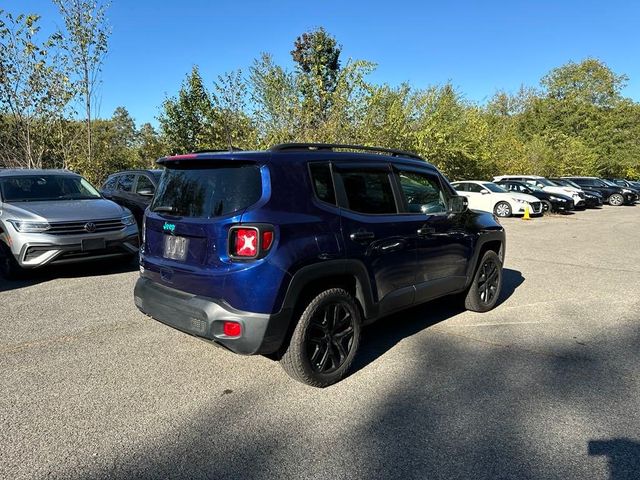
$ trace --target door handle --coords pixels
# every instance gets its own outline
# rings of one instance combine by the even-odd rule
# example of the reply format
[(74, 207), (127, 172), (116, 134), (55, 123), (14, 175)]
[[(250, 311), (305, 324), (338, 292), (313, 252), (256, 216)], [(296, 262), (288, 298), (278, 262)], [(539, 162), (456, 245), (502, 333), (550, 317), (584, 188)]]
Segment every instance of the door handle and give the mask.
[(375, 234), (372, 232), (361, 230), (358, 231), (350, 234), (350, 239), (357, 242), (364, 241), (372, 240), (375, 238)]
[(431, 235), (435, 233), (435, 229), (431, 227), (424, 226), (417, 230), (418, 235), (421, 236), (427, 236)]

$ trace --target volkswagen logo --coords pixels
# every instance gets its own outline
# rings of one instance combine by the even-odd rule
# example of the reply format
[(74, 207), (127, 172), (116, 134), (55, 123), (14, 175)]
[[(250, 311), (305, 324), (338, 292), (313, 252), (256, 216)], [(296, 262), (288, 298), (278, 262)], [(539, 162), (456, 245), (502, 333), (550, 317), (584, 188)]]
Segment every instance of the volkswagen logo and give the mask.
[(87, 232), (92, 233), (96, 231), (96, 226), (94, 223), (90, 222), (89, 222), (84, 225), (84, 228)]

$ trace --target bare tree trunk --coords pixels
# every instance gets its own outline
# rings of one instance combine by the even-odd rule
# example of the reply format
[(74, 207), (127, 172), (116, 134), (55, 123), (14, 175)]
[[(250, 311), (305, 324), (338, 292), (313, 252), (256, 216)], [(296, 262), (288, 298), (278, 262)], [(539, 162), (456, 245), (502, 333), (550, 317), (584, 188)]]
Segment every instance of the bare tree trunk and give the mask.
[(88, 162), (90, 166), (92, 163), (92, 140), (91, 117), (91, 94), (89, 86), (89, 71), (87, 66), (85, 62), (84, 69), (85, 101), (85, 105), (87, 117), (87, 142)]

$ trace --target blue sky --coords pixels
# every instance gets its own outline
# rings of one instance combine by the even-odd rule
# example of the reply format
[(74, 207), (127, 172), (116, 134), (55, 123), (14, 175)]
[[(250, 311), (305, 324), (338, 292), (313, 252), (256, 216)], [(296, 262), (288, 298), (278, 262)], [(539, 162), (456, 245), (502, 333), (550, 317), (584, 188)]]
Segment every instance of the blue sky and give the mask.
[[(100, 92), (100, 116), (109, 117), (117, 105), (125, 106), (139, 124), (149, 121), (154, 123), (164, 96), (175, 94), (192, 65), (198, 64), (208, 85), (221, 73), (240, 68), (245, 72), (260, 52), (270, 52), (278, 63), (293, 68), (289, 53), (296, 36), (319, 25), (325, 27), (343, 46), (342, 58), (366, 59), (379, 64), (370, 80), (395, 85), (405, 81), (418, 88), (450, 81), (470, 100), (482, 103), (498, 90), (516, 91), (521, 84), (536, 86), (542, 76), (554, 67), (591, 56), (604, 60), (616, 73), (625, 73), (631, 78), (623, 94), (640, 102), (640, 3), (631, 1), (483, 1), (433, 2), (416, 0), (374, 1), (311, 1), (269, 0), (257, 1), (155, 0), (113, 0), (108, 16), (112, 29), (109, 54), (104, 64)], [(41, 13), (44, 31), (62, 22), (49, 0), (3, 0), (4, 8), (14, 12)]]

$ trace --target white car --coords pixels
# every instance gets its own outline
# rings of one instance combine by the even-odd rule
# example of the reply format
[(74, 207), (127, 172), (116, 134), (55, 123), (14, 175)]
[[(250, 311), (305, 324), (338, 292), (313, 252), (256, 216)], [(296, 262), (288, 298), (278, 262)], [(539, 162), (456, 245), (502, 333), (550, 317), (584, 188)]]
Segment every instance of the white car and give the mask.
[(468, 204), (470, 209), (486, 211), (493, 213), (499, 217), (508, 217), (512, 215), (520, 215), (525, 213), (525, 209), (529, 207), (529, 214), (538, 215), (542, 214), (542, 203), (535, 197), (531, 195), (515, 192), (511, 192), (492, 182), (480, 181), (458, 181), (451, 184), (459, 194), (468, 198)]
[(568, 186), (560, 186), (544, 177), (532, 175), (505, 175), (494, 177), (493, 181), (509, 180), (513, 180), (525, 182), (537, 186), (547, 192), (570, 196), (574, 201), (574, 207), (579, 209), (585, 207), (585, 194), (581, 189)]

